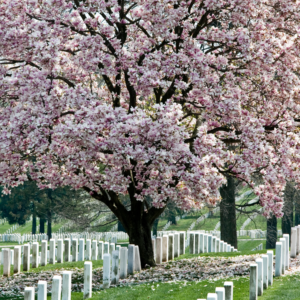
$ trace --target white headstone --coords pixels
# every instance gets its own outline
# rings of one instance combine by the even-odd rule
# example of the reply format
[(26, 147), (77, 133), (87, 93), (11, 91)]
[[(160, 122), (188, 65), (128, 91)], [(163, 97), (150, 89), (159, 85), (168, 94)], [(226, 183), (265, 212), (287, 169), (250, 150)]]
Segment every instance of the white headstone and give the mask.
[(204, 234), (202, 233), (201, 232), (199, 237), (200, 247), (200, 253), (204, 253)]
[(225, 292), (225, 300), (233, 300), (233, 282), (229, 282), (227, 280), (224, 284)]
[(168, 260), (174, 260), (174, 234), (169, 234), (168, 239), (169, 237), (168, 242)]
[(208, 253), (211, 253), (212, 251), (212, 235), (210, 234), (208, 234)]
[(30, 269), (30, 246), (31, 245), (28, 244), (24, 245), (23, 252), (23, 271), (29, 271)]
[(61, 293), (62, 277), (59, 275), (55, 275), (53, 276), (52, 285), (51, 300), (61, 300)]
[(269, 250), (267, 251), (268, 259), (268, 284), (270, 287), (273, 283), (273, 250)]
[(259, 259), (256, 259), (258, 274), (258, 296), (259, 296), (263, 295), (263, 260), (261, 258), (257, 258)]
[(217, 295), (216, 293), (208, 293), (207, 298), (207, 300), (218, 300)]
[(98, 241), (94, 240), (92, 242), (92, 260), (97, 260), (98, 255), (98, 251), (97, 242)]
[(128, 249), (125, 247), (121, 247), (120, 252), (120, 279), (125, 279), (127, 277), (127, 273), (128, 257)]
[(85, 260), (91, 260), (91, 239), (87, 239), (86, 242), (85, 258)]
[(286, 241), (285, 242), (286, 247), (285, 248), (285, 269), (288, 270), (289, 268), (290, 260), (289, 247), (290, 243), (289, 238), (290, 237), (289, 234), (283, 234), (283, 239), (284, 237)]
[(135, 249), (135, 271), (140, 272), (141, 270), (141, 264), (140, 255), (139, 248), (136, 244)]
[(64, 241), (64, 261), (66, 262), (70, 262), (71, 260), (70, 261), (71, 249), (71, 242), (69, 238), (66, 238)]
[(78, 260), (78, 240), (79, 239), (76, 238), (72, 239), (72, 260), (73, 262), (77, 262)]
[(266, 289), (268, 288), (268, 264), (269, 266), (268, 261), (268, 255), (262, 255), (261, 258), (262, 256), (263, 264), (263, 288)]
[(114, 284), (118, 284), (119, 282), (119, 252), (118, 250), (114, 250), (112, 253), (112, 278), (111, 283)]
[(178, 255), (182, 255), (185, 254), (185, 232), (181, 232), (179, 233), (180, 235), (180, 243), (179, 241), (180, 245), (180, 254)]
[(83, 239), (79, 239), (79, 252), (78, 261), (84, 261), (85, 245), (85, 240)]
[(179, 255), (180, 251), (180, 246), (179, 242), (180, 238), (180, 234), (179, 233), (175, 233), (174, 236), (174, 257), (178, 257), (180, 254)]
[(41, 243), (41, 266), (46, 266), (47, 264), (47, 256), (48, 242), (45, 240), (44, 239)]
[(57, 242), (57, 263), (63, 263), (63, 241), (62, 239), (58, 239)]
[(98, 258), (99, 260), (103, 260), (103, 241), (99, 241), (98, 246)]
[(103, 256), (103, 288), (105, 289), (110, 287), (110, 276), (111, 262), (111, 258), (109, 253), (105, 253)]
[(50, 239), (50, 244), (49, 259), (49, 264), (55, 264), (55, 239)]
[(71, 300), (71, 276), (72, 272), (70, 271), (63, 271), (62, 274), (62, 300)]
[(156, 240), (156, 262), (157, 264), (161, 264), (162, 262), (162, 237), (157, 237)]
[(249, 300), (257, 300), (258, 294), (258, 268), (257, 264), (251, 264), (250, 267), (250, 295)]
[(282, 244), (282, 262), (281, 260), (282, 268), (282, 274), (286, 273), (285, 272), (285, 268), (286, 258), (285, 259), (286, 253), (286, 239), (284, 238), (280, 238), (279, 240)]
[(19, 246), (15, 246), (14, 249), (14, 273), (20, 273), (21, 261), (21, 247)]
[(275, 265), (275, 276), (281, 276), (282, 274), (282, 243), (280, 242), (276, 242), (276, 248)]
[(293, 228), (295, 227), (291, 228), (291, 252), (290, 256), (293, 258), (297, 257), (296, 256), (297, 242), (297, 228)]
[(217, 300), (225, 300), (225, 288), (223, 287), (216, 287), (215, 292), (217, 295)]
[(190, 241), (189, 246), (189, 253), (191, 254), (195, 254), (195, 233), (191, 232), (190, 232), (189, 236), (190, 240), (188, 241)]
[(135, 245), (131, 244), (129, 244), (128, 247), (128, 274), (133, 275), (135, 271)]
[(163, 262), (167, 262), (168, 260), (168, 237), (167, 235), (163, 235), (162, 240), (162, 260)]
[(39, 265), (38, 261), (39, 255), (38, 257), (39, 251), (39, 244), (38, 242), (34, 242), (32, 245), (32, 268), (37, 268)]
[(92, 296), (92, 262), (84, 262), (84, 285), (83, 298), (86, 299), (91, 298)]
[(37, 299), (40, 300), (47, 300), (47, 281), (38, 281), (38, 295)]
[(35, 298), (35, 288), (33, 287), (25, 287), (24, 294), (24, 300), (34, 300)]
[(3, 276), (7, 276), (8, 277), (10, 276), (11, 260), (11, 256), (10, 249), (2, 249), (3, 266)]

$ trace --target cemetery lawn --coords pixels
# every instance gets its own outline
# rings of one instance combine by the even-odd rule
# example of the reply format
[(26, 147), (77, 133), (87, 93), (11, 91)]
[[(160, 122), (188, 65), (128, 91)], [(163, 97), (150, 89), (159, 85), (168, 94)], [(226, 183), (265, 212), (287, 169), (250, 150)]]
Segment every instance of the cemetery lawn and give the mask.
[(262, 243), (263, 245), (263, 249), (266, 249), (266, 240), (252, 240), (248, 241), (238, 240), (238, 250), (241, 251), (247, 250), (251, 250), (258, 246), (258, 245)]
[[(34, 273), (38, 273), (42, 271), (51, 271), (60, 270), (64, 269), (65, 270), (82, 269), (84, 268), (84, 262), (80, 261), (82, 262), (69, 262), (52, 264), (48, 264), (45, 266), (40, 266), (37, 268), (30, 268), (30, 272), (25, 272), (21, 271), (21, 273), (26, 274)], [(103, 267), (103, 260), (95, 260), (97, 261), (92, 261), (93, 266), (93, 270), (99, 268)], [(3, 273), (3, 267), (1, 264), (0, 269), (0, 275), (4, 274)], [(11, 266), (11, 274), (13, 274), (13, 266)], [(23, 265), (21, 265), (21, 270), (23, 270)], [(1, 300), (1, 296), (0, 294), (0, 298)]]
[[(224, 280), (208, 281), (208, 280), (197, 282), (181, 281), (164, 283), (160, 282), (122, 287), (112, 288), (98, 292), (94, 292), (91, 299), (121, 300), (126, 299), (135, 300), (146, 300), (151, 299), (155, 300), (168, 299), (176, 300), (189, 299), (197, 299), (201, 298), (206, 299), (208, 293), (213, 293), (216, 287), (222, 287), (225, 281), (233, 281), (234, 285), (234, 293), (233, 298), (240, 300), (249, 300), (249, 276), (246, 277), (236, 277)], [(260, 300), (279, 300), (284, 299), (295, 300), (299, 299), (299, 291), (300, 275), (294, 275), (292, 276), (283, 276), (279, 278), (274, 278), (273, 286), (264, 291), (264, 295), (259, 297)], [(72, 293), (72, 300), (82, 300), (83, 294), (81, 293)], [(51, 299), (50, 294), (47, 299)]]
[(199, 216), (186, 216), (186, 217), (177, 221), (177, 225), (170, 225), (170, 226), (167, 230), (184, 231), (188, 230), (188, 229), (192, 223), (196, 221)]

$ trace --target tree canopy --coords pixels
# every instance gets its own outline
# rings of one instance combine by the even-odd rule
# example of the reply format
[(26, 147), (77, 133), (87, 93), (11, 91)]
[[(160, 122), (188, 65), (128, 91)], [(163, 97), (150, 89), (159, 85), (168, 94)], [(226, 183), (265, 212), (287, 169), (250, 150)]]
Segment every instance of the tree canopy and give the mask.
[[(115, 0), (80, 1), (56, 0), (3, 0), (0, 4), (0, 77), (0, 97), (1, 101), (0, 122), (0, 180), (8, 193), (10, 187), (21, 184), (29, 175), (42, 189), (68, 185), (76, 189), (83, 188), (95, 198), (105, 203), (120, 220), (131, 236), (132, 220), (151, 225), (170, 200), (182, 209), (201, 208), (204, 203), (214, 204), (219, 198), (219, 189), (226, 181), (226, 174), (235, 177), (254, 188), (266, 215), (272, 213), (281, 217), (282, 197), (286, 179), (299, 182), (299, 67), (299, 17), (300, 5), (298, 0), (204, 0), (139, 0), (135, 1)], [(126, 209), (119, 198), (120, 194), (128, 194), (131, 202), (131, 212)], [(255, 187), (252, 181), (252, 174), (260, 174), (263, 183)], [(145, 196), (152, 197), (151, 208), (144, 200)]]

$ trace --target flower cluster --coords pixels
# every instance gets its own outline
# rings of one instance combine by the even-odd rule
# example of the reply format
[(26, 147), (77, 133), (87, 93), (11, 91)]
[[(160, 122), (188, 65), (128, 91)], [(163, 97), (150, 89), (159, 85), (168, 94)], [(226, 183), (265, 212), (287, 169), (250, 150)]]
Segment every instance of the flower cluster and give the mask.
[(38, 182), (40, 188), (68, 185), (76, 189), (84, 187), (93, 195), (100, 195), (107, 191), (116, 195), (129, 193), (131, 198), (140, 201), (150, 196), (155, 207), (160, 208), (171, 200), (184, 210), (200, 206), (206, 202), (214, 204), (219, 198), (218, 188), (226, 182), (227, 173), (254, 187), (253, 174), (257, 175), (262, 183), (254, 188), (266, 216), (273, 212), (280, 217), (283, 202), (281, 195), (287, 179), (299, 183), (300, 142), (298, 130), (300, 118), (299, 91), (300, 44), (299, 40), (300, 2), (291, 0), (207, 1), (142, 0), (121, 2), (114, 0), (80, 1), (58, 0), (1, 0), (0, 7), (0, 182), (5, 187), (4, 192), (9, 193), (9, 188), (21, 184), (30, 177)]

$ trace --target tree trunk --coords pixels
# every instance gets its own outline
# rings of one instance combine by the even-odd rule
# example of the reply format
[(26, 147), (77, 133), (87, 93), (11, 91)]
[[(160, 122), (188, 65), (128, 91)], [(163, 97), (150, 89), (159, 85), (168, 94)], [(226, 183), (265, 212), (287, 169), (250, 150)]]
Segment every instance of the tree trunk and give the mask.
[(274, 249), (276, 245), (277, 237), (277, 219), (275, 215), (274, 214), (271, 218), (267, 219), (267, 234), (266, 245), (266, 249)]
[(230, 176), (227, 176), (227, 185), (223, 185), (220, 189), (220, 193), (222, 198), (220, 205), (220, 212), (221, 234), (221, 238), (223, 241), (228, 243), (235, 248), (237, 248), (237, 240), (236, 221), (235, 198), (235, 185), (234, 178)]
[(177, 216), (173, 214), (169, 216), (168, 221), (172, 222), (171, 223), (171, 225), (177, 225), (176, 217)]
[(32, 220), (32, 234), (36, 234), (36, 214), (35, 209), (33, 209)]
[(51, 211), (48, 211), (47, 224), (47, 233), (48, 239), (49, 241), (52, 237), (52, 216)]
[(159, 218), (158, 218), (154, 221), (153, 228), (153, 236), (156, 236), (157, 238), (157, 232), (159, 220)]
[(295, 226), (300, 225), (300, 194), (298, 190), (295, 190), (294, 198), (295, 212)]
[(284, 214), (282, 218), (282, 233), (291, 235), (291, 227), (293, 227), (293, 200), (295, 192), (295, 189), (292, 183), (287, 182), (285, 189), (284, 196), (284, 201), (283, 212)]
[(140, 223), (138, 220), (132, 220), (128, 231), (129, 239), (130, 244), (134, 244), (139, 246), (140, 257), (141, 261), (141, 267), (144, 268), (148, 265), (149, 266), (155, 266), (154, 255), (152, 246), (151, 229), (152, 226), (148, 223), (147, 218), (143, 217)]
[[(142, 202), (135, 199), (135, 186), (131, 184), (129, 189), (128, 189), (131, 201), (130, 211), (124, 206), (120, 200), (119, 195), (112, 191), (106, 192), (103, 190), (101, 195), (93, 192), (92, 196), (97, 199), (106, 204), (123, 225), (129, 237), (129, 242), (139, 247), (141, 266), (143, 269), (147, 266), (155, 266), (154, 254), (152, 246), (152, 242), (151, 231), (154, 221), (162, 214), (166, 207), (159, 208), (151, 207), (150, 208), (146, 201)], [(84, 189), (90, 193), (90, 189), (85, 187)]]
[(40, 218), (40, 224), (39, 229), (40, 233), (45, 233), (45, 224), (46, 220), (42, 218)]

